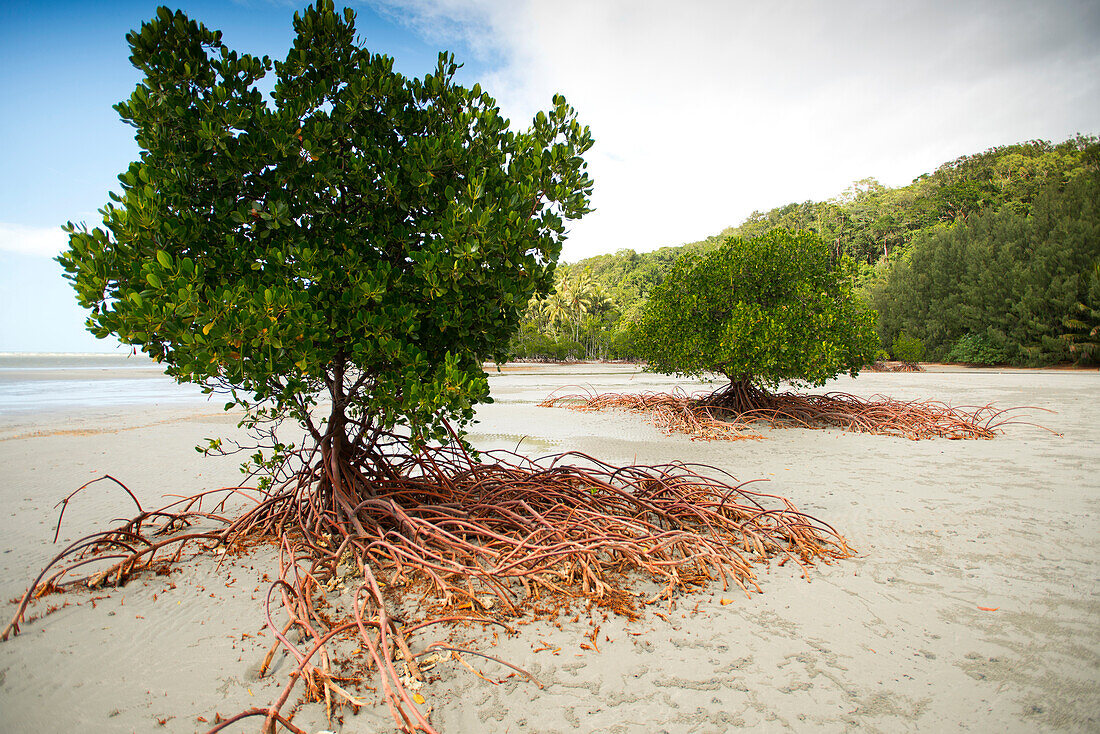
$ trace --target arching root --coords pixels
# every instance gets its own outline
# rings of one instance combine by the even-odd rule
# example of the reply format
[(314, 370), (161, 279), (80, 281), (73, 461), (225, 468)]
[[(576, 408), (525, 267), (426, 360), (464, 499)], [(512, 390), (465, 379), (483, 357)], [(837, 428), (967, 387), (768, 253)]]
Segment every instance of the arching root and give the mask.
[[(278, 578), (269, 586), (265, 604), (267, 625), (277, 640), (261, 667), (265, 673), (280, 650), (291, 658), (292, 671), (279, 697), (264, 709), (251, 709), (215, 725), (213, 732), (247, 718), (264, 716), (265, 730), (299, 730), (282, 711), (295, 690), (301, 690), (301, 701), (323, 701), (331, 718), (340, 707), (355, 709), (377, 699), (363, 690), (379, 691), (399, 730), (434, 732), (420, 696), (408, 687), (423, 678), (417, 659), (435, 649), (463, 655), (472, 651), (421, 637), (436, 625), (493, 624), (512, 630), (505, 620), (582, 599), (625, 615), (637, 615), (645, 603), (665, 600), (714, 580), (750, 592), (759, 588), (754, 566), (774, 559), (806, 566), (851, 556), (852, 550), (832, 527), (799, 511), (784, 498), (756, 492), (715, 468), (681, 465), (616, 467), (574, 452), (535, 460), (501, 452), (473, 459), (458, 445), (413, 451), (399, 438), (390, 436), (388, 445), (375, 445), (371, 461), (347, 462), (339, 492), (324, 479), (324, 463), (308, 452), (300, 456), (303, 468), (289, 481), (264, 493), (233, 487), (182, 499), (154, 511), (143, 510), (118, 528), (79, 539), (55, 557), (34, 582), (1, 637), (16, 634), (30, 603), (45, 590), (122, 584), (134, 576), (220, 546), (241, 553), (258, 544), (279, 544)], [(228, 498), (246, 496), (251, 507), (235, 518), (223, 514)], [(415, 594), (421, 595), (419, 618), (401, 618), (392, 610), (411, 607)], [(355, 646), (366, 654), (365, 666), (351, 667), (346, 651)], [(638, 588), (655, 581), (659, 590), (648, 598)], [(385, 468), (377, 469), (376, 456), (386, 455)], [(511, 666), (538, 686), (530, 673)]]
[(848, 431), (897, 436), (916, 440), (934, 438), (961, 439), (991, 439), (1011, 424), (1043, 427), (1020, 419), (1020, 411), (1045, 409), (1032, 407), (996, 408), (992, 406), (953, 406), (937, 401), (902, 401), (880, 395), (867, 399), (840, 392), (819, 395), (788, 392), (772, 394), (751, 387), (748, 395), (740, 385), (740, 392), (733, 396), (726, 387), (712, 393), (689, 395), (683, 392), (630, 394), (581, 392), (556, 392), (540, 403), (540, 407), (561, 407), (582, 411), (621, 409), (643, 414), (667, 435), (680, 433), (699, 440), (734, 440), (763, 438), (753, 430), (758, 427), (840, 428)]

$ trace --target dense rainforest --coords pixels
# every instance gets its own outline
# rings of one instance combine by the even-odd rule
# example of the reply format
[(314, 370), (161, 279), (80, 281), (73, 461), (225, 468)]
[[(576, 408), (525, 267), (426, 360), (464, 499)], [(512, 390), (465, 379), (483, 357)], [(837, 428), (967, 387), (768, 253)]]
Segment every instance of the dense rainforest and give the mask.
[(846, 191), (827, 201), (794, 203), (750, 215), (743, 223), (700, 241), (640, 254), (628, 248), (557, 267), (555, 291), (530, 303), (511, 350), (519, 359), (634, 359), (635, 327), (647, 298), (682, 254), (712, 252), (726, 238), (759, 236), (775, 229), (809, 230), (827, 242), (833, 257), (853, 260), (857, 293), (876, 310), (882, 356), (979, 364), (1043, 365), (1072, 362), (1094, 364), (1100, 361), (1100, 138), (1079, 135), (1057, 144), (1039, 140), (997, 147), (948, 162), (904, 187), (890, 188), (871, 178), (854, 182)]

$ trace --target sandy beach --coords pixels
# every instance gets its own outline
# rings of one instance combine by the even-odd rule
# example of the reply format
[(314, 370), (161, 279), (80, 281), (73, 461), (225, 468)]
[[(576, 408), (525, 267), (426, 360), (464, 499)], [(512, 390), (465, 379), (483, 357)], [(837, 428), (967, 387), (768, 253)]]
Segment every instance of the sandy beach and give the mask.
[[(453, 660), (438, 661), (422, 690), (433, 724), (444, 732), (724, 732), (747, 726), (756, 731), (1100, 732), (1100, 374), (1095, 371), (954, 370), (841, 378), (824, 388), (862, 395), (938, 399), (957, 405), (1037, 406), (1027, 417), (1052, 431), (1016, 424), (991, 441), (918, 441), (829, 430), (773, 430), (760, 441), (703, 442), (662, 434), (641, 417), (624, 412), (584, 413), (535, 406), (553, 390), (570, 385), (617, 392), (700, 387), (691, 381), (641, 373), (630, 365), (524, 366), (492, 375), (493, 404), (481, 407), (470, 440), (480, 449), (504, 448), (535, 456), (575, 449), (613, 463), (697, 462), (722, 468), (741, 480), (768, 479), (762, 487), (836, 527), (858, 552), (857, 557), (802, 574), (793, 564), (758, 568), (762, 594), (746, 595), (717, 586), (647, 610), (634, 622), (578, 608), (576, 616), (522, 625), (513, 637), (474, 627), (455, 629), (449, 638), (522, 666), (542, 682), (542, 689), (489, 661), (466, 658), (490, 683)], [(168, 576), (140, 579), (121, 589), (54, 596), (38, 601), (31, 613), (66, 604), (0, 645), (0, 720), (7, 731), (204, 731), (216, 718), (269, 703), (285, 681), (286, 661), (264, 680), (255, 673), (270, 642), (262, 602), (272, 558), (259, 553), (249, 558), (193, 560)], [(206, 437), (237, 435), (236, 418), (213, 403), (191, 402), (49, 409), (0, 415), (0, 503), (0, 590), (5, 624), (30, 579), (65, 543), (134, 512), (126, 494), (102, 483), (72, 503), (55, 546), (56, 503), (75, 488), (107, 472), (126, 484), (142, 502), (239, 483), (238, 457), (202, 457), (193, 448)], [(378, 732), (394, 730), (385, 709), (377, 706), (329, 724), (320, 705), (308, 705), (293, 720), (308, 731)], [(438, 630), (418, 640), (422, 647), (449, 634)], [(231, 728), (253, 732), (258, 719)]]

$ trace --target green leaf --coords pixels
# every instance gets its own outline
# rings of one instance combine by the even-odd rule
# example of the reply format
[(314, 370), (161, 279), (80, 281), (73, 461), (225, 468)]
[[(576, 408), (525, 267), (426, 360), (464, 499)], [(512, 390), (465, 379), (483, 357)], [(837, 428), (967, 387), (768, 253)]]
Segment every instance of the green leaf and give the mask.
[(582, 160), (592, 141), (587, 129), (560, 125), (574, 116), (563, 100), (536, 116), (536, 129), (511, 130), (489, 96), (457, 85), (450, 60), (429, 81), (410, 79), (394, 71), (392, 61), (357, 46), (353, 15), (339, 14), (326, 2), (302, 10), (291, 49), (276, 73), (274, 98), (253, 92), (271, 62), (230, 51), (216, 32), (166, 9), (130, 37), (132, 62), (143, 76), (134, 94), (117, 107), (125, 122), (135, 127), (141, 155), (119, 178), (121, 191), (104, 212), (103, 229), (70, 233), (70, 249), (61, 258), (96, 335), (114, 333), (161, 356), (173, 376), (201, 383), (214, 376), (249, 399), (248, 420), (301, 415), (297, 406), (314, 404), (337, 372), (364, 374), (366, 387), (347, 397), (347, 409), (384, 432), (406, 422), (415, 436), (446, 435), (445, 420), (461, 428), (488, 393), (480, 362), (506, 351), (524, 303), (549, 284), (567, 224), (586, 210), (592, 188)]

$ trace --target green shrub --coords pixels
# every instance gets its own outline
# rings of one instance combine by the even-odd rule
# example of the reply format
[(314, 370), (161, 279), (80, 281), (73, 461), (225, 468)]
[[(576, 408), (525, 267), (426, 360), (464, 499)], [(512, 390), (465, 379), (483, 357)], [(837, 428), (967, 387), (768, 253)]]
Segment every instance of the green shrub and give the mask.
[(816, 234), (778, 229), (756, 238), (729, 238), (707, 256), (686, 255), (680, 258), (663, 282), (654, 288), (638, 325), (638, 351), (653, 371), (694, 376), (709, 372), (723, 374), (733, 383), (746, 383), (762, 388), (774, 388), (781, 380), (818, 386), (846, 371), (854, 376), (873, 359), (878, 340), (874, 330), (874, 317), (852, 292), (851, 272), (846, 261), (833, 262), (827, 245)]
[(1006, 349), (997, 343), (987, 334), (968, 333), (956, 341), (946, 356), (946, 361), (951, 362), (978, 365), (988, 365), (1003, 364), (1008, 362), (1009, 356)]
[(891, 350), (895, 359), (906, 362), (919, 362), (925, 356), (925, 347), (923, 341), (917, 338), (909, 336), (903, 332), (894, 339)]

